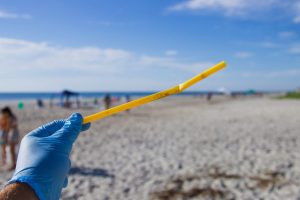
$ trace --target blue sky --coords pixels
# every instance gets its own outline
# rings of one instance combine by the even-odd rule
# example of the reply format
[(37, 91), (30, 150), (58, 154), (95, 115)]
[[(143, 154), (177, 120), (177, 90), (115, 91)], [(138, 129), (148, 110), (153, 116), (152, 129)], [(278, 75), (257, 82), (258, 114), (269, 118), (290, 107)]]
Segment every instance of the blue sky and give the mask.
[(291, 90), (300, 88), (300, 0), (287, 0), (283, 2), (279, 0), (172, 0), (168, 1), (154, 0), (129, 0), (125, 1), (115, 0), (42, 0), (12, 0), (8, 1), (0, 0), (0, 76), (1, 80), (0, 91), (58, 91), (66, 88), (81, 91), (129, 91), (158, 90), (170, 87), (192, 77), (206, 68), (222, 60), (228, 61), (228, 68), (220, 73), (191, 88), (191, 90), (216, 90), (220, 88), (226, 88), (230, 90), (246, 90), (251, 88), (261, 90)]

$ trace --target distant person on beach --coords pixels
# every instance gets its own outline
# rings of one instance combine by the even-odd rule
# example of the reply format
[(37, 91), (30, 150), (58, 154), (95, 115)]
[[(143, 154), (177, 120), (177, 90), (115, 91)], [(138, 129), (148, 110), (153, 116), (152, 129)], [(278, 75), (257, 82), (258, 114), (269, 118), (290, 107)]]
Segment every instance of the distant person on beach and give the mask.
[(53, 93), (53, 96), (52, 94), (49, 102), (49, 106), (51, 109), (54, 105), (54, 101), (55, 95)]
[(130, 102), (131, 100), (130, 95), (127, 95), (125, 96), (126, 102)]
[(43, 108), (44, 107), (44, 103), (42, 99), (37, 99), (37, 107), (39, 108)]
[[(129, 95), (128, 95), (125, 96), (126, 102), (127, 103), (131, 101), (131, 99)], [(126, 112), (129, 113), (130, 111), (130, 109), (127, 109)]]
[(94, 98), (94, 103), (93, 101), (94, 105), (98, 105), (99, 103), (97, 98)]
[(21, 143), (15, 172), (4, 188), (0, 192), (0, 200), (59, 200), (62, 189), (68, 185), (68, 175), (71, 163), (69, 158), (72, 147), (80, 132), (89, 129), (90, 124), (82, 125), (83, 119), (79, 113), (71, 115), (68, 119), (62, 120), (56, 120), (50, 123), (44, 125), (36, 129), (29, 133), (23, 138)]
[(111, 102), (112, 100), (110, 95), (108, 94), (106, 94), (104, 98), (105, 109), (109, 109), (111, 106)]
[(17, 124), (17, 119), (9, 107), (6, 107), (1, 110), (0, 117), (1, 135), (2, 155), (2, 164), (6, 166), (6, 146), (8, 145), (10, 150), (11, 160), (11, 165), (9, 169), (9, 170), (13, 170), (15, 168), (16, 162), (16, 147), (19, 141), (19, 132)]
[(214, 93), (210, 92), (207, 94), (207, 101), (210, 102), (212, 100), (213, 94)]

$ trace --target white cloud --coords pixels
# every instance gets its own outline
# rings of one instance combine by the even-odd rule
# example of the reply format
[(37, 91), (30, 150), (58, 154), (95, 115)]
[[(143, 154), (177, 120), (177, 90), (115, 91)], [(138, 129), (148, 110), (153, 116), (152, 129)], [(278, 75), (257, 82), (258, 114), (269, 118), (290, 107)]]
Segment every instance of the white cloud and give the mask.
[(286, 69), (288, 70), (274, 71), (270, 72), (269, 75), (272, 78), (289, 77), (287, 78), (294, 77), (299, 77), (300, 75), (300, 69)]
[(29, 41), (4, 38), (0, 38), (0, 66), (5, 66), (9, 69), (14, 70), (42, 70), (40, 69), (49, 70), (57, 69), (66, 70), (83, 70), (88, 69), (93, 71), (101, 67), (104, 72), (110, 72), (118, 69), (112, 68), (121, 62), (129, 62), (132, 56), (131, 53), (123, 50), (115, 49), (103, 49), (92, 47), (69, 48), (52, 46), (44, 42), (38, 43)]
[(293, 23), (300, 23), (300, 1), (299, 1), (295, 3), (294, 7), (296, 14), (296, 15), (293, 21), (295, 22)]
[(295, 54), (300, 54), (300, 45), (296, 45), (292, 47), (289, 49), (289, 52)]
[(260, 16), (265, 16), (274, 10), (279, 11), (285, 16), (290, 15), (295, 23), (300, 23), (300, 4), (299, 0), (288, 0), (284, 1), (278, 0), (222, 0), (184, 0), (183, 2), (173, 5), (168, 8), (169, 11), (205, 11), (205, 10), (218, 12), (227, 16), (241, 16), (253, 18)]
[[(151, 70), (168, 71), (176, 73), (180, 72), (184, 72), (188, 74), (195, 74), (200, 72), (213, 63), (208, 62), (182, 62), (175, 56), (166, 56), (158, 57), (140, 54), (120, 49), (101, 48), (89, 46), (77, 47), (72, 48), (52, 45), (46, 42), (35, 42), (24, 40), (5, 38), (0, 38), (0, 79), (8, 84), (0, 86), (0, 90), (7, 90), (8, 86), (15, 90), (19, 90), (28, 86), (28, 89), (46, 87), (55, 90), (67, 87), (81, 90), (112, 89), (117, 85), (122, 89), (132, 84), (136, 78), (118, 78), (120, 77), (131, 76), (131, 74), (138, 74), (139, 87), (149, 88), (149, 85), (142, 85), (149, 83), (151, 79), (148, 74)], [(43, 80), (43, 84), (35, 84)], [(127, 80), (121, 83), (117, 81)]]
[(295, 68), (291, 68), (289, 69), (275, 70), (271, 70), (266, 73), (259, 72), (255, 71), (249, 71), (241, 73), (240, 75), (242, 78), (257, 79), (266, 79), (283, 78), (288, 78), (299, 77), (300, 75), (300, 69)]
[(296, 34), (294, 32), (290, 31), (281, 31), (283, 32), (279, 32), (278, 35), (280, 38), (291, 38), (295, 36)]
[(224, 11), (226, 15), (242, 15), (254, 10), (267, 9), (274, 6), (279, 1), (277, 0), (266, 0), (262, 1), (258, 0), (254, 0), (250, 1), (246, 0), (187, 0), (183, 2), (170, 7), (169, 9), (174, 11), (189, 10), (195, 11), (200, 10), (208, 9), (213, 10), (219, 10)]
[(31, 15), (27, 14), (18, 14), (5, 11), (1, 10), (0, 11), (0, 19), (31, 19), (32, 17)]
[(296, 16), (293, 21), (295, 22), (293, 23), (300, 23), (300, 15), (298, 16)]
[(165, 53), (165, 55), (170, 56), (174, 56), (178, 54), (178, 52), (179, 51), (175, 50), (169, 49), (171, 50), (167, 50)]
[(279, 47), (279, 45), (275, 43), (271, 42), (263, 42), (261, 45), (262, 47), (267, 48), (274, 48)]
[[(36, 42), (25, 40), (6, 38), (0, 38), (0, 76), (1, 82), (0, 87), (0, 91), (58, 91), (66, 88), (79, 91), (91, 91), (144, 90), (158, 90), (170, 87), (183, 81), (211, 66), (215, 64), (209, 61), (191, 61), (187, 60), (183, 61), (176, 56), (152, 56), (120, 49), (102, 48), (90, 46), (70, 47), (59, 46), (43, 42)], [(277, 84), (278, 78), (273, 78), (282, 74), (286, 77), (299, 77), (299, 70), (295, 69), (289, 69), (278, 72), (268, 71), (269, 77), (268, 82), (262, 77), (258, 74), (255, 78), (262, 83), (253, 86), (253, 82), (244, 82), (244, 79), (234, 80), (230, 77), (239, 77), (241, 72), (237, 72), (235, 76), (228, 77), (227, 71), (230, 74), (230, 68), (227, 70), (208, 79), (192, 89), (200, 89), (204, 90), (211, 89), (216, 89), (222, 86), (235, 90), (234, 89), (251, 87), (272, 88), (272, 84)], [(245, 59), (253, 54), (252, 53), (243, 51), (236, 54)], [(294, 87), (296, 83), (284, 82), (281, 83), (286, 86), (287, 83)], [(270, 85), (265, 86), (266, 82)]]
[(236, 51), (235, 56), (238, 58), (244, 59), (252, 57), (254, 55), (250, 52), (240, 51), (241, 52), (237, 52)]
[[(84, 47), (70, 48), (51, 45), (46, 42), (34, 42), (30, 41), (6, 38), (0, 38), (0, 65), (16, 69), (23, 68), (34, 69), (46, 69), (50, 70), (58, 68), (68, 70), (77, 69), (84, 70), (88, 68), (90, 70), (99, 70), (103, 72), (119, 71), (121, 69), (125, 69), (130, 66), (162, 67), (170, 67), (180, 69), (186, 69), (192, 71), (193, 66), (199, 66), (199, 63), (184, 63), (180, 62), (174, 57), (177, 52), (172, 50), (167, 53), (172, 56), (158, 57), (139, 54), (120, 49), (100, 49), (102, 48), (88, 46)], [(186, 68), (186, 66), (190, 66), (190, 68)]]
[(199, 10), (209, 8), (219, 8), (224, 9), (230, 12), (236, 9), (240, 9), (245, 6), (243, 4), (243, 2), (239, 0), (189, 0), (175, 5), (170, 8), (172, 10)]
[(175, 69), (187, 72), (191, 72), (195, 74), (199, 73), (203, 70), (214, 65), (216, 63), (208, 62), (188, 62), (190, 63), (185, 62), (181, 62), (176, 59), (177, 58), (171, 57), (161, 57), (145, 56), (145, 55), (138, 58), (137, 63), (139, 66), (148, 67), (159, 66), (164, 68)]

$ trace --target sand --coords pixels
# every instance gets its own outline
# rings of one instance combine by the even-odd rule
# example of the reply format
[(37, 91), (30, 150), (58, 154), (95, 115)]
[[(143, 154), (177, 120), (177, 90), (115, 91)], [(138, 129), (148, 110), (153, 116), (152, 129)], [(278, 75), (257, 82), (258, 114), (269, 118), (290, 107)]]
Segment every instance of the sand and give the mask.
[[(278, 100), (270, 98), (249, 98), (237, 99), (219, 98), (210, 103), (199, 97), (172, 97), (133, 110), (129, 113), (124, 113), (95, 122), (88, 132), (82, 133), (74, 145), (71, 156), (72, 166), (70, 173), (68, 187), (62, 191), (62, 199), (106, 200), (113, 199), (144, 200), (217, 199), (279, 199), (300, 199), (300, 101), (286, 100)], [(27, 105), (23, 111), (16, 111), (19, 118), (21, 132), (26, 133), (43, 123), (58, 118), (63, 118), (77, 110), (67, 110), (58, 108), (37, 110)], [(0, 172), (0, 185), (4, 184), (12, 173)], [(97, 108), (79, 110), (84, 114), (93, 113)]]

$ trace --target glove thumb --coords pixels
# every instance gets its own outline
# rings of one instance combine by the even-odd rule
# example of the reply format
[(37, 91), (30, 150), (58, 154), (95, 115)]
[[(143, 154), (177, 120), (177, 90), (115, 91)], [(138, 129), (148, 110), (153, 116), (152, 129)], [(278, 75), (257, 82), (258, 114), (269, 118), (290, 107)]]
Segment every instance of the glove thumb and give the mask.
[(82, 125), (83, 119), (82, 115), (78, 113), (74, 113), (67, 119), (66, 119), (64, 124), (63, 127), (54, 133), (53, 136), (61, 139), (64, 141), (69, 141), (72, 145), (77, 138), (82, 128)]

